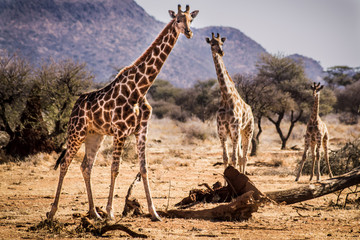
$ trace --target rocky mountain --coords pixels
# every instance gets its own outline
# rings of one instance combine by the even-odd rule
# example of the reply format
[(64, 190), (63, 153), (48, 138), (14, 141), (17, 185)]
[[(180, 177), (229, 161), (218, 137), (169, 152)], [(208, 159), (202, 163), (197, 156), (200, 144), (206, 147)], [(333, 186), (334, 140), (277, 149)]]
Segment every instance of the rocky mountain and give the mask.
[(294, 54), (289, 56), (288, 57), (303, 65), (304, 68), (307, 76), (309, 78), (313, 81), (318, 82), (324, 83), (323, 78), (325, 76), (324, 71), (319, 62), (311, 58), (307, 57), (298, 54)]
[[(87, 63), (88, 67), (95, 75), (97, 81), (107, 81), (118, 69), (131, 64), (151, 43), (166, 24), (158, 21), (147, 13), (133, 0), (0, 0), (0, 48), (13, 52), (17, 52), (26, 57), (33, 63), (38, 63), (49, 58), (59, 59), (70, 58)], [(253, 72), (259, 55), (267, 52), (264, 48), (238, 30), (230, 27), (213, 27), (193, 29), (194, 37), (190, 40), (181, 36), (158, 77), (169, 81), (179, 87), (190, 87), (197, 81), (216, 77), (215, 70), (211, 55), (210, 48), (205, 41), (205, 37), (211, 36), (211, 32), (219, 33), (227, 38), (224, 48), (225, 53), (224, 60), (230, 74)], [(198, 17), (201, 17), (201, 10)]]

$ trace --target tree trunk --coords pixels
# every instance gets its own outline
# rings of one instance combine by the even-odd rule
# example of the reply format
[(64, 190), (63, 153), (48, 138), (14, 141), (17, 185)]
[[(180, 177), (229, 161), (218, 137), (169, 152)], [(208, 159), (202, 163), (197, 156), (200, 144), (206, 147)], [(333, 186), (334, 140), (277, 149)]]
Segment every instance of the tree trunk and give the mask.
[(4, 127), (0, 129), (2, 131), (4, 131), (9, 135), (10, 139), (10, 140), (14, 138), (15, 134), (13, 130), (12, 130), (6, 117), (5, 108), (5, 106), (3, 105), (1, 106), (0, 107), (0, 119), (3, 121)]
[(258, 141), (253, 137), (251, 140), (251, 149), (250, 156), (255, 156), (257, 155), (258, 145)]
[(324, 180), (320, 182), (314, 183), (310, 183), (309, 185), (291, 189), (278, 191), (269, 192), (265, 193), (266, 196), (275, 201), (279, 203), (291, 204), (315, 198), (341, 190), (354, 185), (360, 184), (360, 167), (358, 167), (347, 173), (337, 177), (330, 179)]
[(291, 111), (291, 113), (290, 126), (287, 134), (285, 137), (282, 131), (280, 126), (285, 114), (285, 111), (284, 111), (277, 113), (278, 117), (278, 118), (276, 121), (269, 117), (268, 118), (275, 126), (278, 133), (280, 137), (281, 141), (281, 150), (285, 150), (287, 141), (289, 138), (291, 134), (296, 122), (299, 121), (300, 117), (302, 116), (303, 110), (302, 111), (301, 109), (299, 114), (295, 119), (294, 116), (294, 111)]
[(259, 144), (260, 140), (260, 136), (262, 132), (261, 121), (262, 116), (261, 115), (256, 117), (257, 121), (258, 131), (256, 135), (254, 132), (253, 136), (252, 141), (251, 140), (252, 146), (250, 156), (256, 156), (257, 154)]
[(258, 144), (259, 142), (260, 136), (262, 132), (261, 122), (262, 116), (258, 116), (257, 119), (258, 132), (257, 133), (255, 138), (257, 142)]

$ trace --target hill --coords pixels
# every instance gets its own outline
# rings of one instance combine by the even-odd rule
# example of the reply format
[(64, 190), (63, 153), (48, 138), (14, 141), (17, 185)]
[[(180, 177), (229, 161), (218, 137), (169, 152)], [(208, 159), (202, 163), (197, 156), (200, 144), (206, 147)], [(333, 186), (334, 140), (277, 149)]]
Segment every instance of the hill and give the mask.
[[(11, 52), (18, 51), (33, 63), (38, 63), (49, 58), (59, 59), (70, 58), (87, 63), (89, 68), (95, 75), (97, 81), (107, 81), (116, 73), (118, 69), (131, 64), (150, 44), (166, 24), (158, 21), (147, 13), (134, 0), (101, 0), (95, 1), (85, 0), (0, 0), (0, 29), (0, 48), (6, 49)], [(211, 32), (219, 33), (227, 38), (224, 48), (225, 52), (224, 60), (230, 74), (251, 72), (255, 70), (254, 65), (259, 55), (267, 52), (264, 48), (237, 29), (226, 27), (217, 27), (213, 26), (199, 29), (193, 29), (194, 35), (193, 39), (188, 40), (184, 36), (180, 36), (179, 40), (158, 77), (169, 81), (179, 87), (188, 87), (193, 85), (196, 80), (202, 80), (216, 77), (210, 50), (204, 39), (212, 34)]]

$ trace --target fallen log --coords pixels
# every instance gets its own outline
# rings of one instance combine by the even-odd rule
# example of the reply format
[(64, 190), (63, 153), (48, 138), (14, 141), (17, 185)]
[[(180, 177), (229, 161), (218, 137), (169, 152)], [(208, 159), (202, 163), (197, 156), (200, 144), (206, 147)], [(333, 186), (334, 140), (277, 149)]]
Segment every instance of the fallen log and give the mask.
[(198, 186), (205, 186), (207, 189), (194, 189), (190, 190), (189, 195), (176, 204), (174, 205), (182, 209), (194, 206), (195, 204), (204, 202), (207, 203), (219, 203), (230, 202), (234, 199), (250, 191), (254, 192), (252, 196), (254, 200), (261, 202), (267, 198), (261, 191), (257, 189), (253, 182), (249, 178), (249, 177), (241, 173), (232, 166), (228, 166), (224, 172), (224, 177), (227, 183), (227, 186), (221, 186), (220, 182), (215, 183), (212, 188), (206, 183), (200, 184)]
[[(207, 184), (200, 184), (206, 187), (206, 190), (198, 189), (191, 190), (189, 196), (185, 198), (175, 205), (184, 208), (203, 202), (219, 203), (219, 205), (211, 209), (191, 210), (177, 209), (173, 209), (166, 211), (158, 211), (160, 216), (174, 218), (212, 219), (225, 220), (246, 220), (251, 217), (252, 213), (256, 212), (261, 203), (268, 200), (280, 203), (291, 204), (319, 197), (360, 183), (360, 167), (355, 168), (350, 172), (340, 176), (304, 186), (287, 190), (268, 192), (264, 194), (256, 188), (256, 187), (246, 175), (240, 173), (234, 168), (230, 166), (225, 170), (224, 175), (228, 185), (223, 187), (217, 183), (211, 187)], [(131, 194), (131, 189), (129, 190), (128, 198)]]
[(308, 185), (296, 188), (286, 190), (267, 192), (265, 193), (267, 197), (279, 203), (291, 204), (308, 200), (323, 196), (355, 185), (360, 184), (360, 167), (358, 167), (345, 174), (329, 179), (324, 180), (319, 182), (311, 183)]
[(159, 211), (160, 216), (174, 218), (190, 218), (194, 219), (217, 220), (224, 220), (228, 221), (241, 220), (246, 220), (251, 217), (253, 212), (256, 212), (260, 203), (252, 198), (255, 191), (249, 191), (237, 197), (230, 203), (220, 205), (210, 209), (194, 210), (179, 210), (175, 209), (169, 210), (165, 212)]

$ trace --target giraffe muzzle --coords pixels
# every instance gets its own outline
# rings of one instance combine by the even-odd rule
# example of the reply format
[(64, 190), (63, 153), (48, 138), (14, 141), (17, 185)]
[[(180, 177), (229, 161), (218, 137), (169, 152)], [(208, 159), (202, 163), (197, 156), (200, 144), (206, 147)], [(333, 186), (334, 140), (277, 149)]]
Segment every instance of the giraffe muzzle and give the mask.
[(185, 29), (184, 34), (188, 39), (192, 38), (193, 34), (191, 30)]

